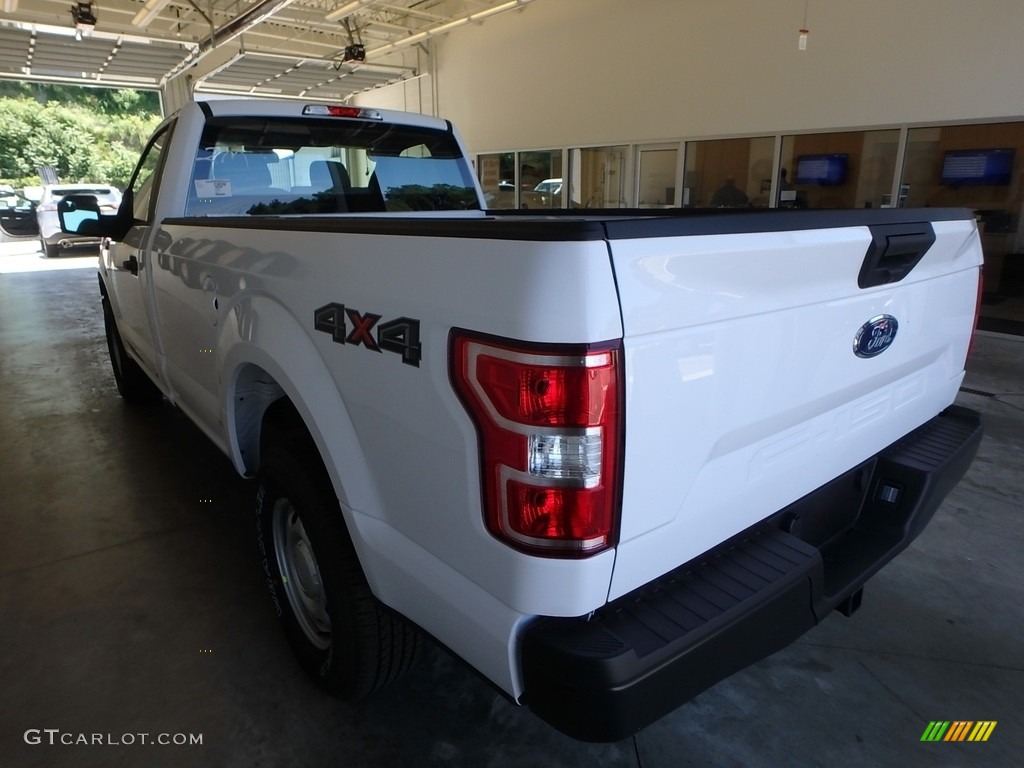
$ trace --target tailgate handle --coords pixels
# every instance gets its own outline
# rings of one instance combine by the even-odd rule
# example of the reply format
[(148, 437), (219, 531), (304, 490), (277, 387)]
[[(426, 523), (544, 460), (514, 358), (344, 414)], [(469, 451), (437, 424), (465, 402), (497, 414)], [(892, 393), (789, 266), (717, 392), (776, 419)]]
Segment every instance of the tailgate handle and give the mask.
[(910, 224), (882, 225), (871, 226), (872, 241), (867, 250), (858, 278), (858, 284), (860, 289), (897, 282), (905, 278), (920, 261), (936, 239), (933, 228), (929, 222)]

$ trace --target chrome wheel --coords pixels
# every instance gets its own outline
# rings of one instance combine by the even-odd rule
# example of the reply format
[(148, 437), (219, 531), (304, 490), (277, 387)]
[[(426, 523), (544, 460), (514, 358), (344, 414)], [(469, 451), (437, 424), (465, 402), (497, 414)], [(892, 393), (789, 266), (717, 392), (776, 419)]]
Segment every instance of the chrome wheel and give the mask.
[(299, 626), (312, 645), (321, 650), (329, 648), (331, 644), (331, 625), (326, 596), (318, 564), (300, 516), (287, 498), (278, 498), (273, 509), (273, 534), (275, 554), (285, 593)]

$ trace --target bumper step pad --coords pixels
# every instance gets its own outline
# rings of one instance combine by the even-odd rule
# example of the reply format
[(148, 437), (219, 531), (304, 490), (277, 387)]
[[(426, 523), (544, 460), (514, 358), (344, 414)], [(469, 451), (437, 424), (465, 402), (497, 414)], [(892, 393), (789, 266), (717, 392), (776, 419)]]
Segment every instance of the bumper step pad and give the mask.
[[(543, 618), (529, 626), (522, 640), (525, 703), (539, 716), (568, 735), (588, 741), (613, 741), (629, 736), (722, 679), (788, 645), (860, 590), (866, 580), (913, 540), (969, 466), (982, 436), (978, 414), (954, 406), (851, 472), (870, 473), (854, 503), (854, 522), (817, 547), (787, 532), (793, 513), (790, 508), (645, 586), (602, 607), (588, 618)], [(813, 493), (792, 506), (803, 513), (834, 498), (835, 489)]]

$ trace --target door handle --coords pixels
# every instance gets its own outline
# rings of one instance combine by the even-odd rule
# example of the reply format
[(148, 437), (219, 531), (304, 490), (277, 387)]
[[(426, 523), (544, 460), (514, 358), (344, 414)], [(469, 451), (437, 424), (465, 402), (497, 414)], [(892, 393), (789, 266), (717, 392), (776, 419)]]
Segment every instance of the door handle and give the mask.
[(139, 268), (139, 262), (136, 255), (132, 254), (126, 261), (122, 262), (121, 267), (126, 270), (137, 276)]
[(935, 241), (936, 237), (932, 225), (926, 222), (894, 225), (874, 225), (869, 228), (873, 238), (867, 249), (858, 278), (859, 288), (865, 288), (898, 282), (908, 275), (920, 261)]

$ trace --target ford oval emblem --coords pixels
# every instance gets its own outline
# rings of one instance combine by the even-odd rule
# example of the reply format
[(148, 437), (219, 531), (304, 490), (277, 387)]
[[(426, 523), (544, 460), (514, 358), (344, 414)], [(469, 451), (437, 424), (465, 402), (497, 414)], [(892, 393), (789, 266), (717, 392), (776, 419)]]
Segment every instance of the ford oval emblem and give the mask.
[(892, 345), (898, 329), (898, 321), (892, 315), (880, 315), (872, 318), (859, 328), (853, 343), (853, 351), (859, 358), (872, 358), (882, 353)]

